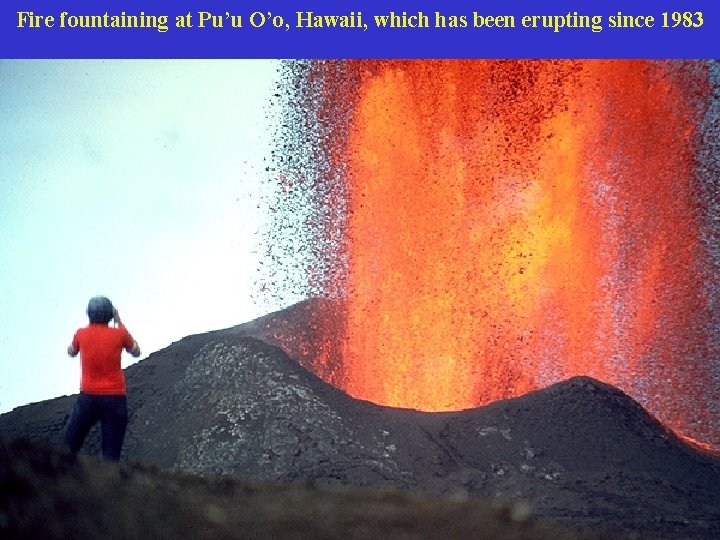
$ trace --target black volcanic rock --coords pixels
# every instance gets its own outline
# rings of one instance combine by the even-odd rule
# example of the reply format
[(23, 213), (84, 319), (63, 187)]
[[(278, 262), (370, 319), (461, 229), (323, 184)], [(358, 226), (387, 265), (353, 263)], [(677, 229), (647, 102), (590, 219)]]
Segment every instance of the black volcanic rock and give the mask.
[(144, 538), (173, 539), (188, 537), (195, 539), (311, 540), (352, 539), (444, 540), (450, 538), (471, 538), (479, 540), (602, 540), (601, 536), (590, 533), (583, 534), (536, 519), (523, 502), (496, 504), (469, 498), (444, 498), (415, 495), (394, 490), (364, 490), (274, 484), (233, 479), (204, 479), (198, 476), (166, 472), (140, 464), (113, 464), (83, 456), (74, 461), (65, 453), (25, 441), (4, 442), (0, 438), (0, 537), (4, 540), (18, 539), (79, 540)]
[[(498, 402), (482, 408), (450, 413), (428, 413), (383, 407), (356, 400), (318, 379), (278, 348), (260, 340), (283, 320), (283, 312), (238, 327), (185, 338), (127, 369), (130, 418), (123, 459), (205, 476), (224, 475), (247, 479), (367, 487), (394, 487), (406, 490), (439, 493), (466, 493), (479, 496), (528, 501), (539, 514), (578, 526), (616, 533), (633, 531), (659, 538), (720, 538), (720, 461), (681, 442), (619, 389), (582, 376), (518, 398)], [(59, 446), (74, 398), (65, 397), (21, 407), (0, 417), (0, 437), (25, 437)], [(85, 443), (89, 453), (98, 453), (97, 432)], [(302, 318), (302, 311), (288, 310), (287, 317)]]

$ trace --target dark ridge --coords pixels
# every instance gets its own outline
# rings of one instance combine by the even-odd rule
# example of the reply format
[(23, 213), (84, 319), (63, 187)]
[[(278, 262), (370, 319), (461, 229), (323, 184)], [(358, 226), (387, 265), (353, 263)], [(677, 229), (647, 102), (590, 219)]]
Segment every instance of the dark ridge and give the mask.
[(464, 538), (503, 540), (602, 540), (600, 535), (576, 532), (535, 518), (526, 503), (492, 503), (461, 496), (443, 498), (415, 495), (394, 490), (364, 490), (256, 482), (227, 478), (203, 478), (193, 475), (173, 473), (134, 463), (112, 464), (81, 455), (76, 461), (55, 449), (21, 440), (7, 441), (0, 439), (0, 536), (4, 539), (119, 539), (138, 538), (173, 539), (187, 537), (198, 539), (294, 539), (298, 540), (371, 538), (394, 539), (431, 539)]
[[(261, 340), (274, 325), (284, 325), (282, 311), (247, 324), (182, 339), (127, 369), (130, 418), (123, 459), (174, 471), (208, 477), (223, 476), (259, 481), (392, 489), (435, 494), (458, 494), (528, 502), (539, 516), (548, 517), (585, 530), (603, 531), (611, 534), (636, 533), (655, 538), (720, 538), (720, 460), (680, 441), (633, 400), (618, 389), (586, 377), (577, 377), (527, 395), (460, 412), (428, 413), (383, 407), (354, 399), (317, 378), (276, 346)], [(22, 437), (60, 447), (73, 396), (23, 406), (0, 416), (0, 437)], [(286, 317), (302, 322), (303, 305), (287, 310)], [(85, 443), (88, 453), (98, 453), (97, 432)]]

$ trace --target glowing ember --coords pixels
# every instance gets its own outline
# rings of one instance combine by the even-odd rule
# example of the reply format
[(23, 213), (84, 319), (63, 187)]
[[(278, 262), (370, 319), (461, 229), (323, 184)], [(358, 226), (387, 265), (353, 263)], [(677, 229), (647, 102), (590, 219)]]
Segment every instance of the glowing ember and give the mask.
[[(330, 125), (320, 144), (331, 147), (323, 160), (329, 170), (342, 171), (343, 188), (318, 205), (343, 206), (334, 219), (344, 238), (328, 240), (328, 223), (315, 226), (316, 237), (324, 237), (318, 261), (342, 260), (342, 271), (325, 276), (320, 291), (343, 299), (345, 319), (312, 340), (319, 351), (341, 350), (339, 359), (327, 354), (313, 363), (314, 370), (356, 397), (382, 404), (432, 411), (468, 408), (535, 389), (574, 375), (589, 375), (622, 388), (674, 429), (718, 446), (720, 437), (711, 420), (717, 415), (720, 374), (717, 365), (717, 332), (711, 329), (718, 296), (712, 261), (717, 254), (706, 240), (711, 206), (703, 192), (712, 181), (698, 173), (698, 157), (712, 85), (704, 64), (620, 62), (330, 62), (315, 65), (305, 80), (321, 84), (323, 99), (312, 105), (318, 116)], [(339, 182), (322, 171), (318, 181)]]

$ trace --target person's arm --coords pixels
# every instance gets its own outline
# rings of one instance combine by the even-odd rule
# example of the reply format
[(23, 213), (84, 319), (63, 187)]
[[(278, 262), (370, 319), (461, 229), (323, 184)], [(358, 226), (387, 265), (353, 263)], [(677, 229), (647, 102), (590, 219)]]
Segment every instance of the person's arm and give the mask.
[(137, 342), (133, 339), (133, 343), (131, 348), (126, 348), (127, 352), (131, 354), (132, 356), (136, 358), (140, 356), (141, 355), (141, 351)]
[[(125, 350), (134, 357), (136, 358), (141, 355), (141, 351), (137, 342), (128, 333), (128, 337), (132, 342), (131, 346), (126, 345)], [(118, 311), (115, 307), (113, 313), (113, 319), (117, 327), (124, 327)]]
[(79, 344), (77, 339), (77, 335), (75, 335), (71, 343), (67, 348), (67, 352), (70, 357), (75, 357), (79, 352)]

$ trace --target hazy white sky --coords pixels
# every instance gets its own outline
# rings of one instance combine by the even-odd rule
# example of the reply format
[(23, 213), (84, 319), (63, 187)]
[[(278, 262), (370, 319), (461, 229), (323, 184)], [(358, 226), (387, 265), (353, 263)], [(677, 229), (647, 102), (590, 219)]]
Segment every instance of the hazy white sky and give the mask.
[(253, 304), (261, 229), (268, 218), (273, 186), (265, 171), (277, 112), (270, 105), (279, 66), (275, 62), (236, 60), (228, 61), (0, 61), (0, 412), (35, 401), (78, 392), (79, 360), (68, 358), (64, 351), (76, 329), (86, 324), (85, 308), (91, 295), (105, 294), (116, 304), (128, 328), (143, 348), (143, 357), (187, 335), (242, 323), (268, 311)]

